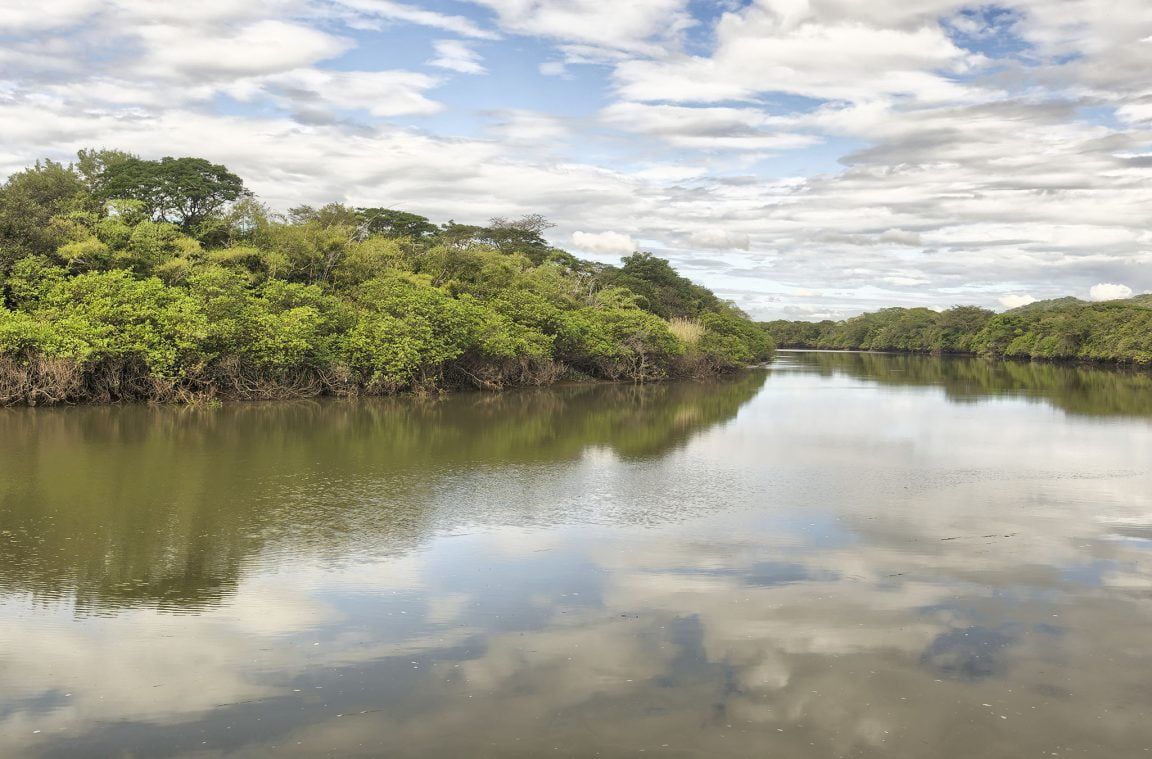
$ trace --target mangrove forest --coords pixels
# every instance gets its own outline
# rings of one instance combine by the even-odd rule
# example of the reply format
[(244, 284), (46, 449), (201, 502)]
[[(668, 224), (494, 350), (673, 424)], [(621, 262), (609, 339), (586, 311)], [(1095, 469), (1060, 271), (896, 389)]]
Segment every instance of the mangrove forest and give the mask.
[(938, 312), (927, 308), (889, 308), (839, 321), (776, 321), (761, 323), (780, 347), (965, 354), (1024, 359), (1076, 360), (1152, 366), (1152, 293), (1121, 300), (1087, 302), (1071, 297), (1036, 302), (998, 314), (976, 306), (959, 306)]
[(270, 212), (227, 167), (194, 156), (148, 160), (119, 150), (83, 150), (71, 165), (45, 160), (11, 176), (0, 189), (0, 405), (227, 398), (248, 399), (438, 391), (454, 387), (494, 388), (546, 384), (564, 378), (647, 382), (671, 377), (708, 376), (765, 359), (774, 347), (767, 334), (736, 307), (677, 273), (666, 260), (638, 251), (616, 266), (583, 260), (550, 245), (542, 234), (551, 226), (541, 215), (491, 219), (486, 225), (432, 222), (414, 213), (384, 207), (298, 206), (282, 214)]

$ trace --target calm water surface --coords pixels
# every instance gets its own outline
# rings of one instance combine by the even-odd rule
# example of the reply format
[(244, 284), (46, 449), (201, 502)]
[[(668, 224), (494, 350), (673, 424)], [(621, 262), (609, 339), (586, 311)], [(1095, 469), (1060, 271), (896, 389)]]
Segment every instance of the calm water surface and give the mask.
[(722, 383), (634, 387), (600, 386), (417, 400), (241, 404), (212, 409), (134, 407), (0, 410), (0, 757), (168, 756), (611, 757), (1139, 757), (1152, 751), (1152, 376), (1057, 366), (835, 353), (782, 353), (772, 366)]

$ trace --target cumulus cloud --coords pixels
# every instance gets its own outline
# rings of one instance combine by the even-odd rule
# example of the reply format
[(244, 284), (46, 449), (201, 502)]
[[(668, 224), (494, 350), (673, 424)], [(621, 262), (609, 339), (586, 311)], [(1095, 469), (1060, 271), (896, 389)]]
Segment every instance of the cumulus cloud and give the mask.
[(326, 112), (330, 109), (363, 109), (377, 116), (393, 116), (407, 114), (428, 114), (438, 112), (443, 106), (424, 95), (424, 91), (437, 85), (439, 81), (435, 78), (424, 74), (402, 71), (342, 71), (315, 69), (299, 69), (258, 79), (240, 81), (225, 90), (241, 100), (251, 100), (267, 96), (296, 111)]
[(1001, 305), (1008, 309), (1016, 308), (1036, 302), (1038, 299), (1028, 294), (1010, 294), (999, 297), (998, 301)]
[[(773, 91), (824, 99), (865, 100), (897, 95), (932, 101), (954, 100), (967, 96), (968, 89), (939, 72), (963, 73), (979, 63), (980, 58), (956, 46), (940, 25), (925, 23), (923, 11), (907, 13), (898, 23), (879, 17), (863, 4), (824, 2), (797, 3), (766, 0), (749, 5), (741, 11), (724, 14), (716, 26), (716, 47), (710, 56), (686, 56), (663, 60), (632, 60), (618, 67), (617, 75), (623, 94), (634, 99), (709, 102), (738, 99)], [(940, 11), (959, 4), (948, 2), (936, 2)]]
[(506, 141), (514, 143), (527, 143), (550, 142), (566, 137), (570, 134), (568, 126), (560, 119), (542, 112), (517, 109), (492, 112), (489, 116), (493, 121), (490, 131)]
[(605, 123), (626, 130), (660, 137), (674, 146), (710, 149), (764, 149), (804, 147), (819, 142), (819, 138), (809, 134), (798, 134), (787, 130), (794, 122), (772, 116), (752, 108), (714, 107), (689, 107), (632, 103), (613, 104), (602, 111), (601, 116)]
[(808, 238), (828, 243), (843, 243), (853, 245), (873, 246), (878, 245), (919, 246), (923, 244), (922, 236), (916, 232), (899, 229), (889, 229), (881, 231), (869, 232), (858, 234), (847, 234), (835, 232), (816, 233)]
[(492, 31), (484, 28), (467, 18), (457, 15), (450, 15), (427, 10), (413, 5), (385, 0), (335, 0), (338, 5), (365, 17), (404, 22), (430, 27), (478, 39), (495, 39), (500, 36)]
[(662, 48), (660, 42), (674, 39), (683, 31), (696, 23), (687, 10), (688, 0), (633, 0), (623, 3), (612, 0), (535, 0), (529, 3), (522, 0), (470, 0), (494, 11), (502, 28), (511, 32), (554, 39), (567, 44), (573, 58), (593, 60), (615, 51), (658, 54)]
[(714, 249), (733, 249), (748, 250), (750, 246), (750, 239), (748, 235), (736, 231), (720, 228), (704, 228), (692, 232), (687, 235), (687, 242), (694, 247)]
[[(1152, 94), (1146, 86), (1152, 6), (1143, 0), (1007, 0), (994, 15), (957, 1), (758, 0), (726, 4), (719, 14), (694, 16), (687, 0), (575, 0), (481, 0), (453, 5), (457, 16), (389, 0), (262, 0), (159, 5), (148, 0), (46, 0), (33, 14), (21, 5), (1, 8), (0, 176), (43, 157), (66, 160), (82, 146), (122, 147), (147, 155), (205, 155), (231, 166), (273, 207), (334, 201), (402, 206), (436, 218), (481, 223), (489, 217), (541, 212), (557, 223), (550, 238), (590, 253), (631, 253), (638, 240), (758, 316), (843, 315), (887, 305), (1008, 305), (1003, 298), (1048, 298), (1084, 292), (1094, 283), (1123, 282), (1136, 291), (1152, 290), (1152, 233), (1145, 222), (1152, 199)], [(456, 85), (487, 68), (482, 99)], [(413, 45), (375, 44), (402, 24)], [(524, 58), (513, 79), (501, 64), (511, 56)]]
[(1093, 286), (1089, 289), (1089, 296), (1092, 301), (1105, 301), (1130, 298), (1133, 294), (1132, 288), (1122, 284), (1104, 283), (1100, 283)]
[(41, 0), (35, 3), (25, 2), (7, 3), (0, 7), (0, 34), (13, 34), (67, 26), (89, 15), (99, 7), (97, 0)]
[(428, 62), (434, 66), (467, 74), (484, 74), (486, 70), (481, 63), (482, 58), (469, 44), (460, 40), (452, 40), (437, 40), (434, 44), (436, 56)]
[(610, 231), (595, 233), (577, 231), (572, 234), (571, 240), (573, 245), (576, 249), (592, 253), (613, 254), (629, 254), (637, 250), (637, 243), (626, 234)]
[(187, 39), (185, 30), (178, 26), (144, 26), (137, 32), (148, 50), (138, 66), (151, 74), (190, 75), (245, 75), (264, 74), (297, 67), (334, 57), (352, 47), (350, 41), (304, 25), (277, 20), (264, 20), (240, 28), (230, 33), (218, 36), (194, 36)]

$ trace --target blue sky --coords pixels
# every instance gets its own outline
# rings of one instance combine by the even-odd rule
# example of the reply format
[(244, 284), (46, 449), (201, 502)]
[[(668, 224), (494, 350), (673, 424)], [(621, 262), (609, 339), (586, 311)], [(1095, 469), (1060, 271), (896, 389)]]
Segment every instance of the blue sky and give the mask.
[(836, 318), (884, 305), (946, 307), (961, 302), (1001, 308), (1059, 295), (1106, 298), (1152, 289), (1152, 79), (1152, 5), (1145, 0), (1018, 0), (991, 5), (935, 0), (434, 0), (262, 0), (161, 4), (146, 0), (17, 0), (0, 11), (0, 177), (43, 157), (66, 159), (85, 146), (119, 147), (147, 156), (200, 155), (229, 165), (272, 209), (329, 202), (395, 206), (445, 222), (542, 212), (555, 222), (551, 242), (585, 256), (609, 261), (639, 247), (660, 254), (757, 317)]

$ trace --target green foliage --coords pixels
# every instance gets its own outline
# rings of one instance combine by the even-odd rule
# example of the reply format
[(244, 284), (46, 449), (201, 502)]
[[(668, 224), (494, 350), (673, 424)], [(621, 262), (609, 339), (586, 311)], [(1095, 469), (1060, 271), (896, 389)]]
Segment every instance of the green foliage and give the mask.
[(174, 378), (201, 365), (204, 359), (200, 347), (208, 331), (208, 324), (203, 312), (184, 289), (167, 286), (157, 278), (135, 279), (126, 271), (91, 272), (64, 279), (48, 288), (31, 314), (36, 319), (54, 326), (71, 348), (61, 356), (97, 362), (107, 359), (137, 361), (157, 377)]
[(1125, 301), (1113, 301), (1105, 303), (1069, 305), (1053, 308), (1011, 311), (994, 317), (983, 330), (973, 338), (974, 349), (978, 353), (1019, 357), (1095, 360), (1127, 362), (1143, 365), (1152, 364), (1152, 308), (1139, 304), (1130, 304)]
[(63, 282), (67, 272), (62, 268), (53, 264), (46, 256), (29, 256), (17, 262), (7, 278), (7, 289), (8, 301), (14, 308), (26, 311), (34, 310), (49, 291)]
[(301, 215), (298, 223), (275, 225), (270, 227), (259, 242), (262, 247), (273, 252), (273, 256), (269, 258), (269, 275), (302, 282), (329, 282), (338, 266), (343, 262), (355, 238), (356, 229), (354, 225), (336, 221), (321, 214)]
[[(223, 166), (201, 158), (187, 157), (164, 157), (158, 161), (144, 160), (121, 152), (96, 158), (97, 165), (89, 169), (94, 195), (101, 200), (131, 199), (141, 203), (152, 220), (174, 222), (186, 231), (196, 231), (198, 226), (218, 212), (228, 203), (246, 195), (242, 180)], [(82, 162), (87, 155), (81, 154)]]
[(391, 270), (404, 268), (405, 252), (402, 244), (399, 240), (386, 237), (375, 236), (358, 242), (354, 242), (347, 245), (343, 255), (332, 269), (332, 278), (335, 285), (341, 289), (353, 287), (375, 277), (380, 276)]
[(671, 331), (667, 322), (654, 314), (635, 308), (587, 308), (565, 313), (563, 331), (559, 337), (560, 349), (567, 360), (587, 371), (614, 379), (624, 378), (636, 381), (658, 379), (666, 376), (673, 360), (684, 352), (684, 346)]
[(718, 309), (722, 304), (714, 294), (677, 273), (667, 260), (656, 257), (648, 253), (637, 252), (625, 258), (621, 268), (608, 270), (600, 276), (605, 287), (620, 287), (629, 290), (643, 298), (644, 307), (656, 314), (665, 318), (683, 317), (692, 318), (704, 312)]
[[(127, 398), (166, 399), (220, 393), (243, 397), (280, 397), (320, 393), (392, 392), (467, 384), (483, 387), (550, 382), (570, 371), (575, 375), (644, 382), (675, 375), (718, 371), (760, 360), (772, 349), (768, 335), (734, 308), (676, 273), (666, 261), (638, 252), (618, 268), (584, 261), (551, 247), (542, 235), (551, 225), (539, 215), (490, 220), (489, 225), (433, 224), (422, 216), (393, 209), (301, 206), (278, 218), (245, 193), (241, 180), (224, 167), (196, 158), (145, 160), (119, 150), (82, 151), (75, 166), (45, 163), (13, 176), (0, 191), (0, 375), (23, 365), (20, 377), (0, 376), (0, 403)], [(678, 337), (666, 319), (681, 317)]]
[(126, 245), (117, 258), (139, 274), (146, 275), (175, 257), (190, 258), (200, 253), (200, 246), (197, 241), (182, 234), (176, 225), (165, 222), (142, 221), (133, 228)]
[(356, 208), (356, 212), (363, 229), (369, 234), (377, 234), (391, 238), (408, 238), (417, 239), (429, 237), (438, 233), (439, 229), (425, 217), (407, 212), (382, 208)]
[(84, 343), (71, 335), (63, 334), (55, 325), (36, 318), (32, 315), (21, 311), (11, 311), (0, 306), (0, 355), (15, 359), (19, 363), (24, 363), (33, 358), (41, 356), (64, 357), (79, 359), (85, 356), (87, 347)]
[(762, 324), (781, 346), (914, 352), (963, 353), (1008, 357), (1102, 361), (1152, 365), (1152, 307), (1143, 295), (1131, 299), (1090, 304), (1072, 297), (1040, 302), (998, 314), (972, 306), (960, 306), (938, 313), (925, 309), (886, 309), (838, 322), (813, 323), (780, 321)]
[(542, 233), (554, 225), (538, 214), (531, 214), (512, 221), (499, 217), (491, 219), (489, 225), (479, 236), (478, 240), (489, 244), (502, 253), (522, 255), (536, 265), (542, 264), (553, 250), (542, 237)]
[(696, 347), (696, 352), (713, 355), (726, 364), (736, 366), (767, 359), (772, 353), (775, 347), (771, 338), (765, 331), (733, 311), (704, 312), (699, 319), (705, 330)]
[(69, 241), (66, 229), (52, 221), (85, 206), (85, 186), (80, 177), (68, 167), (52, 161), (37, 162), (32, 168), (12, 175), (0, 188), (0, 275), (5, 274), (17, 260), (28, 255), (53, 255), (58, 246)]
[(975, 336), (980, 333), (995, 315), (992, 311), (974, 306), (956, 306), (941, 313), (937, 319), (940, 332), (940, 350), (949, 353), (969, 353), (975, 351)]

